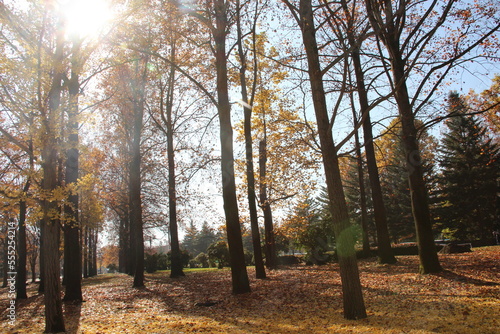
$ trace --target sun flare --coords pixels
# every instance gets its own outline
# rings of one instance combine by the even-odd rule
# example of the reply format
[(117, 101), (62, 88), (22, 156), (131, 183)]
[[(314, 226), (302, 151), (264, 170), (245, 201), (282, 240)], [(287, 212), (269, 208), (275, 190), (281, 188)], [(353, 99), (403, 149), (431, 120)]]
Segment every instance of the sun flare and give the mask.
[(64, 0), (60, 2), (62, 12), (66, 20), (66, 28), (68, 36), (89, 37), (95, 36), (101, 32), (112, 19), (113, 15), (109, 2), (105, 0)]

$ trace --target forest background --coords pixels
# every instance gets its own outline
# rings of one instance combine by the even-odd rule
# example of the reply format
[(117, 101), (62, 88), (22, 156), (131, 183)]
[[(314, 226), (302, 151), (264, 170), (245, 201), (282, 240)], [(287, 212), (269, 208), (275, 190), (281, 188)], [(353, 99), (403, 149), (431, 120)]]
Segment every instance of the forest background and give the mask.
[[(498, 224), (498, 111), (500, 79), (495, 73), (498, 59), (499, 5), (494, 1), (356, 2), (294, 1), (122, 1), (86, 3), (75, 1), (1, 1), (2, 28), (1, 183), (4, 272), (8, 269), (9, 228), (16, 226), (16, 267), (31, 267), (33, 277), (42, 272), (49, 319), (60, 319), (46, 325), (48, 332), (61, 328), (59, 285), (60, 252), (62, 248), (65, 300), (81, 300), (81, 277), (94, 275), (105, 250), (114, 250), (116, 259), (103, 264), (133, 275), (136, 288), (144, 285), (144, 269), (155, 252), (154, 244), (168, 244), (170, 251), (168, 262), (173, 276), (183, 276), (182, 248), (194, 250), (188, 243), (204, 232), (212, 239), (198, 252), (232, 269), (233, 293), (249, 291), (244, 263), (254, 263), (258, 277), (277, 265), (277, 253), (295, 250), (307, 253), (306, 260), (316, 263), (338, 258), (343, 277), (356, 277), (357, 270), (349, 249), (360, 248), (367, 252), (377, 244), (380, 262), (395, 262), (390, 245), (412, 240), (419, 247), (421, 272), (440, 271), (434, 247), (434, 239), (483, 244), (494, 243)], [(364, 318), (360, 287), (346, 285), (357, 297), (353, 307), (344, 305), (347, 318)], [(17, 289), (23, 288), (27, 271), (19, 270)], [(98, 247), (105, 230), (110, 247)]]

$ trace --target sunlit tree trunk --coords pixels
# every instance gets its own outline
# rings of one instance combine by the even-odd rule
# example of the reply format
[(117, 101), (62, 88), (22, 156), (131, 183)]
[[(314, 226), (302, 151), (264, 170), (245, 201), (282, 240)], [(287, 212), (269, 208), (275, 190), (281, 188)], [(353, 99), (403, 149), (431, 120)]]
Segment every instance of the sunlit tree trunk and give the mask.
[(215, 45), (215, 58), (217, 70), (217, 75), (218, 113), (220, 125), (221, 159), (222, 184), (224, 208), (226, 220), (226, 227), (230, 257), (230, 261), (232, 280), (232, 291), (236, 294), (250, 292), (250, 287), (245, 262), (239, 217), (238, 206), (236, 191), (233, 148), (233, 132), (231, 122), (231, 106), (229, 100), (227, 62), (226, 51), (225, 46), (228, 20), (226, 10), (227, 10), (225, 0), (215, 0), (215, 12), (216, 26), (214, 29), (213, 34)]
[[(415, 121), (415, 117), (408, 92), (405, 69), (406, 65), (400, 46), (400, 40), (401, 32), (395, 23), (404, 21), (406, 8), (404, 4), (398, 8), (398, 15), (394, 14), (391, 1), (387, 0), (378, 3), (371, 0), (364, 0), (371, 25), (388, 52), (391, 66), (392, 79), (394, 84), (393, 91), (398, 108), (402, 126), (402, 139), (405, 151), (413, 215), (415, 223), (419, 253), (421, 273), (433, 273), (442, 271), (435, 246), (428, 201), (428, 195), (425, 183)], [(384, 16), (385, 22), (380, 22)], [(448, 3), (448, 11), (450, 6)]]
[[(169, 212), (169, 227), (171, 250), (171, 272), (170, 277), (175, 278), (184, 276), (178, 232), (177, 217), (177, 202), (176, 183), (175, 164), (174, 135), (174, 127), (172, 115), (173, 111), (173, 100), (175, 77), (175, 67), (171, 65), (170, 69), (168, 90), (165, 108), (166, 116), (165, 122), (166, 120), (167, 144), (168, 176)], [(175, 45), (175, 41), (172, 37), (171, 44), (171, 61), (175, 63), (175, 54), (176, 50)]]
[(309, 78), (311, 85), (312, 95), (319, 135), (329, 201), (329, 205), (334, 225), (334, 230), (342, 285), (344, 317), (348, 319), (357, 319), (366, 318), (366, 311), (362, 291), (354, 246), (355, 241), (353, 236), (342, 184), (337, 151), (333, 139), (323, 83), (317, 42), (316, 40), (312, 6), (311, 0), (300, 0), (298, 12), (298, 18), (302, 33), (303, 41), (307, 57)]
[(368, 230), (368, 217), (366, 195), (366, 190), (364, 178), (363, 159), (361, 152), (361, 145), (357, 131), (356, 130), (355, 137), (356, 157), (356, 161), (358, 173), (358, 179), (360, 198), (361, 221), (362, 235), (363, 255), (365, 258), (370, 256), (370, 248)]
[(58, 187), (57, 172), (58, 156), (56, 126), (57, 114), (60, 110), (60, 101), (62, 88), (63, 70), (61, 65), (64, 58), (64, 39), (62, 27), (58, 26), (56, 48), (52, 66), (53, 70), (51, 86), (48, 96), (48, 110), (40, 110), (42, 117), (42, 167), (43, 171), (42, 188), (46, 197), (41, 200), (42, 214), (42, 223), (44, 231), (42, 236), (44, 247), (43, 257), (44, 261), (43, 275), (44, 283), (45, 321), (45, 332), (52, 333), (65, 331), (62, 309), (60, 274), (59, 262), (60, 222), (56, 215), (59, 210), (57, 202), (51, 199), (52, 193)]
[(7, 231), (2, 241), (3, 251), (3, 256), (2, 260), (3, 264), (2, 272), (3, 276), (2, 285), (3, 288), (7, 287), (8, 283), (7, 278), (8, 280), (8, 244)]
[(238, 51), (240, 59), (240, 71), (239, 75), (241, 90), (242, 100), (246, 105), (243, 106), (244, 110), (244, 134), (245, 142), (246, 164), (247, 190), (247, 197), (249, 208), (250, 220), (254, 258), (256, 273), (256, 278), (261, 279), (266, 278), (266, 274), (263, 260), (260, 234), (257, 211), (255, 185), (255, 180), (253, 158), (253, 147), (251, 121), (252, 109), (250, 105), (253, 102), (248, 99), (246, 72), (247, 63), (246, 54), (243, 49), (243, 38), (241, 28), (240, 1), (236, 1), (237, 11), (237, 15)]
[[(66, 221), (63, 228), (64, 234), (64, 268), (65, 290), (64, 300), (67, 301), (79, 302), (83, 300), (82, 294), (81, 281), (82, 273), (80, 241), (80, 224), (78, 212), (78, 193), (70, 193), (68, 200), (69, 204), (64, 207)], [(66, 152), (66, 166), (65, 181), (67, 186), (74, 185), (77, 183), (79, 174), (79, 144), (78, 107), (78, 99), (80, 87), (79, 78), (79, 62), (77, 58), (79, 53), (79, 45), (77, 42), (73, 47), (73, 53), (71, 77), (68, 83), (69, 98), (68, 115), (68, 148)]]
[(27, 275), (27, 253), (26, 230), (26, 223), (27, 205), (25, 195), (26, 197), (31, 183), (31, 179), (29, 176), (23, 189), (23, 197), (20, 201), (19, 206), (19, 220), (18, 224), (17, 247), (17, 256), (18, 254), (17, 263), (16, 288), (16, 299), (27, 299), (26, 283)]
[(83, 248), (82, 246), (83, 260), (83, 275), (84, 279), (89, 277), (88, 270), (88, 227), (83, 227), (83, 235), (82, 240)]
[(134, 276), (133, 287), (144, 287), (144, 244), (142, 215), (141, 182), (141, 141), (143, 125), (144, 104), (145, 84), (147, 73), (147, 59), (141, 59), (140, 61), (136, 61), (133, 80), (134, 84), (133, 93), (133, 109), (134, 121), (132, 151), (132, 159), (130, 165), (130, 213), (131, 235), (134, 241), (134, 266), (132, 269)]
[[(363, 121), (363, 133), (369, 178), (372, 198), (375, 222), (377, 233), (377, 240), (378, 258), (380, 263), (395, 263), (396, 259), (392, 250), (389, 235), (386, 210), (383, 198), (375, 155), (371, 120), (369, 110), (368, 96), (364, 82), (364, 77), (358, 48), (354, 48), (352, 54), (352, 58), (356, 76), (357, 88), (361, 110), (361, 114), (365, 117)], [(356, 45), (354, 38), (349, 37), (351, 45)]]
[(277, 266), (277, 259), (273, 223), (272, 208), (268, 197), (267, 190), (267, 146), (266, 129), (264, 125), (264, 138), (259, 143), (259, 173), (260, 183), (259, 188), (260, 192), (259, 195), (260, 205), (262, 209), (264, 218), (265, 243), (266, 261), (266, 266), (270, 269), (275, 269)]

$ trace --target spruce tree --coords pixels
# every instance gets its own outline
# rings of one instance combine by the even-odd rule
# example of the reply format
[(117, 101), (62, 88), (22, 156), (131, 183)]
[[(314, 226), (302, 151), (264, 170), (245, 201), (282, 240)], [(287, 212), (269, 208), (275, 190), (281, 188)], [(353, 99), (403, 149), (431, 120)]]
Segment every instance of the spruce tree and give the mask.
[[(389, 126), (390, 130), (383, 137), (376, 141), (379, 152), (378, 162), (380, 170), (380, 179), (383, 192), (384, 200), (387, 210), (387, 218), (390, 237), (394, 243), (398, 243), (402, 241), (410, 241), (415, 240), (416, 234), (411, 204), (411, 196), (407, 169), (405, 157), (405, 152), (402, 140), (402, 132), (401, 125), (398, 119), (394, 119)], [(420, 151), (422, 160), (421, 165), (429, 196), (429, 203), (433, 203), (434, 187), (434, 166), (436, 141), (434, 137), (428, 134), (425, 130), (420, 130), (419, 137)], [(422, 126), (422, 122), (416, 121), (417, 126)], [(435, 213), (431, 210), (431, 217)]]
[(451, 231), (454, 238), (464, 241), (480, 240), (488, 243), (492, 238), (492, 234), (498, 219), (496, 211), (497, 181), (499, 174), (499, 147), (491, 141), (487, 133), (487, 129), (476, 116), (467, 115), (468, 107), (463, 98), (458, 93), (454, 92), (449, 94), (448, 109), (449, 113), (453, 115), (446, 123), (448, 130), (443, 137), (440, 149), (440, 165), (443, 171), (440, 178), (441, 196), (440, 221), (442, 227)]

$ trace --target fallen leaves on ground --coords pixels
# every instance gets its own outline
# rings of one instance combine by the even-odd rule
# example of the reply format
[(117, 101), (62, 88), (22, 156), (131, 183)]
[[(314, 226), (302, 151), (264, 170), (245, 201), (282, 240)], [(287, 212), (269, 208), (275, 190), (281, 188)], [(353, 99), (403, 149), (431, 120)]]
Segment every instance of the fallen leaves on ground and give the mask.
[[(146, 275), (146, 289), (132, 289), (132, 278), (126, 275), (108, 274), (84, 280), (84, 301), (81, 305), (65, 304), (64, 308), (67, 333), (263, 333), (473, 333), (491, 334), (499, 332), (500, 296), (500, 245), (475, 249), (472, 253), (439, 256), (445, 271), (439, 274), (418, 275), (418, 258), (414, 256), (400, 256), (396, 265), (379, 265), (375, 259), (361, 260), (359, 264), (368, 318), (360, 320), (347, 320), (343, 318), (340, 278), (337, 264), (321, 266), (293, 266), (267, 272), (268, 278), (264, 280), (254, 280), (254, 271), (249, 269), (252, 293), (232, 296), (229, 269), (188, 273), (184, 278), (170, 279), (166, 272)], [(0, 326), (0, 333), (40, 333), (44, 331), (43, 297), (35, 294), (36, 285), (30, 285), (31, 298), (18, 304), (16, 325), (12, 328), (4, 319)], [(2, 318), (6, 319), (7, 289), (0, 289)]]

